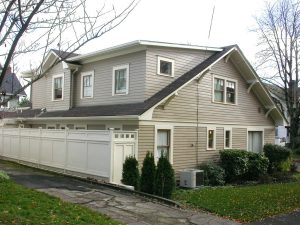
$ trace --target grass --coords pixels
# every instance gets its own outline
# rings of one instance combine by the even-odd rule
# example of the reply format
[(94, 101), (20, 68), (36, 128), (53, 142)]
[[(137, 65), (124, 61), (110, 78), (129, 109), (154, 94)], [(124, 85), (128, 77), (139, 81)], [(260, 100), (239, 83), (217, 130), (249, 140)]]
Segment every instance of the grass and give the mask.
[(116, 225), (121, 223), (112, 220), (108, 217), (81, 206), (74, 204), (64, 202), (56, 198), (40, 192), (28, 189), (11, 181), (0, 182), (0, 224), (7, 225), (15, 224), (20, 225), (34, 225), (38, 224), (57, 225), (90, 225), (95, 224)]
[(202, 209), (215, 213), (220, 216), (236, 220), (240, 222), (248, 222), (257, 221), (275, 215), (290, 212), (300, 207), (300, 181), (291, 183), (249, 186), (237, 187), (227, 187), (207, 188), (203, 188), (196, 190), (179, 190), (175, 192), (174, 199), (191, 208)]

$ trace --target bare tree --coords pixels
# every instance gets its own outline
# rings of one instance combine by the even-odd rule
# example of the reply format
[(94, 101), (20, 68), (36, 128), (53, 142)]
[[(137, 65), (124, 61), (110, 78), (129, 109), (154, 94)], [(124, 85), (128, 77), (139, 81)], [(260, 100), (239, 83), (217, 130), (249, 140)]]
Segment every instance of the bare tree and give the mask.
[(290, 139), (292, 147), (295, 148), (295, 139), (298, 135), (300, 110), (299, 95), (299, 67), (300, 23), (300, 0), (280, 0), (272, 4), (267, 4), (262, 16), (256, 18), (257, 24), (258, 25), (256, 31), (259, 35), (259, 45), (261, 49), (257, 55), (260, 63), (260, 67), (268, 68), (268, 74), (263, 78), (268, 82), (280, 90), (284, 94), (284, 98), (290, 122)]
[(67, 52), (67, 54), (62, 54), (60, 59), (58, 59), (48, 70), (68, 57), (87, 43), (99, 37), (113, 29), (123, 22), (136, 6), (140, 0), (129, 0), (128, 4), (120, 9), (113, 4), (107, 5), (101, 1), (85, 0), (0, 0), (0, 56), (3, 64), (0, 79), (0, 85), (1, 85), (7, 69), (12, 62), (12, 59), (16, 60), (34, 55), (40, 58), (39, 64), (35, 66), (33, 79), (14, 95), (13, 97), (42, 77), (48, 71), (42, 70), (42, 66), (50, 49), (55, 48), (62, 52)]

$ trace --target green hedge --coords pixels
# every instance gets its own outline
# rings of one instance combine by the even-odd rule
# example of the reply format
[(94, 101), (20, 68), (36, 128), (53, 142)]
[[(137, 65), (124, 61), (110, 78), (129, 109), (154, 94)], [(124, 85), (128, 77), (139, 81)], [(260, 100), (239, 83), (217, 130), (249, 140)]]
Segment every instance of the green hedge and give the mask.
[(287, 148), (281, 146), (270, 144), (266, 144), (264, 147), (264, 152), (265, 156), (269, 159), (270, 164), (269, 165), (269, 173), (289, 171), (291, 167), (291, 151)]
[(204, 179), (205, 185), (217, 186), (226, 184), (225, 183), (225, 172), (223, 168), (212, 162), (207, 162), (209, 163), (204, 163), (199, 166), (199, 169), (204, 170)]
[(267, 158), (260, 154), (249, 152), (245, 150), (235, 149), (228, 149), (220, 152), (221, 165), (225, 171), (225, 178), (226, 182), (231, 182), (251, 180), (257, 180), (261, 176), (266, 175), (269, 164), (269, 160)]

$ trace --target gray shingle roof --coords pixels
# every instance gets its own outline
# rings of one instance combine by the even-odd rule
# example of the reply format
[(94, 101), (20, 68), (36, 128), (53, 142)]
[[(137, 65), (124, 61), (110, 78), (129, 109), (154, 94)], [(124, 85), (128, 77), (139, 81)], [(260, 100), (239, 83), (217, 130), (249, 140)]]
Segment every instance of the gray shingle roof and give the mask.
[[(15, 93), (22, 88), (22, 87), (15, 73), (11, 73), (9, 69), (5, 75), (0, 88), (0, 92), (1, 92), (5, 91), (7, 95), (8, 94), (13, 94)], [(21, 95), (26, 95), (25, 90), (18, 94)]]
[(6, 118), (17, 117), (39, 117), (43, 118), (48, 117), (80, 117), (103, 116), (114, 116), (137, 115), (141, 115), (155, 105), (174, 92), (183, 85), (198, 75), (229, 52), (233, 48), (238, 46), (234, 45), (232, 46), (224, 47), (222, 52), (217, 52), (208, 58), (186, 73), (181, 76), (161, 90), (145, 101), (144, 102), (127, 104), (107, 105), (76, 107), (68, 110), (60, 111), (55, 111), (40, 113), (42, 111), (35, 110), (31, 110), (23, 111), (23, 113), (15, 113), (7, 112), (2, 115)]

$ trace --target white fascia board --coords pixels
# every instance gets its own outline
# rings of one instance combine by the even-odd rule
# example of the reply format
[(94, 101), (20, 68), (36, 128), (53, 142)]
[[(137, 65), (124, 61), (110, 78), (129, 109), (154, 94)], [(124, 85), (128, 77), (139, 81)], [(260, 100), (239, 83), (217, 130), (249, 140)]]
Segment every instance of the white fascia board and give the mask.
[(78, 120), (82, 121), (101, 120), (136, 120), (140, 117), (137, 115), (131, 115), (127, 116), (102, 116), (84, 117), (41, 117), (23, 118), (17, 118), (18, 120), (27, 121), (43, 121), (62, 120)]
[(174, 48), (192, 49), (196, 50), (215, 51), (221, 51), (224, 49), (220, 48), (207, 47), (192, 45), (180, 44), (161, 42), (148, 41), (142, 40), (137, 40), (139, 41), (135, 41), (123, 44), (108, 48), (93, 52), (69, 58), (68, 61), (78, 61), (88, 63), (88, 62), (92, 62), (96, 60), (99, 60), (117, 56), (121, 55), (135, 52), (143, 50), (146, 50), (147, 46), (167, 47)]

